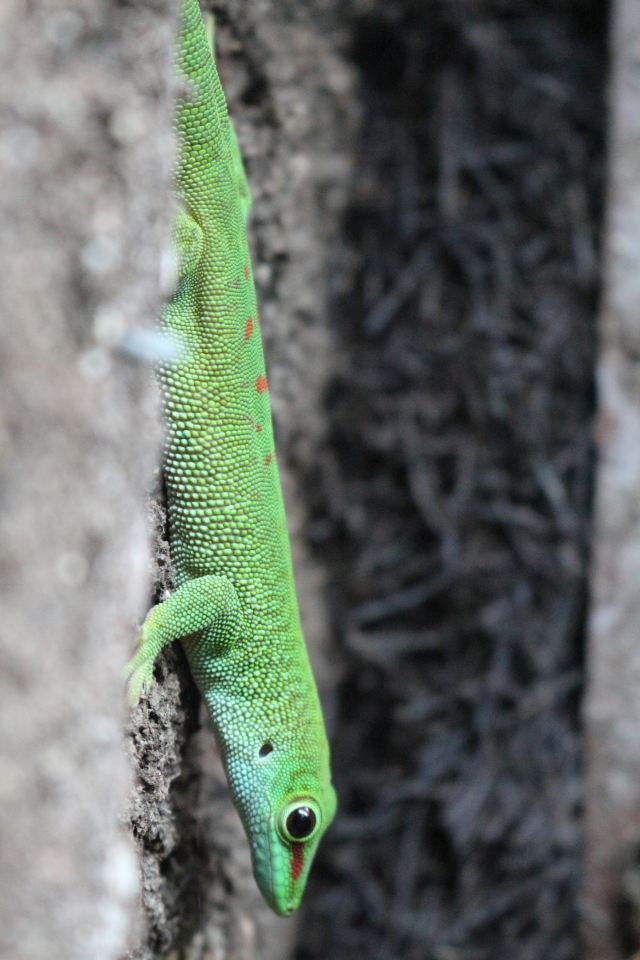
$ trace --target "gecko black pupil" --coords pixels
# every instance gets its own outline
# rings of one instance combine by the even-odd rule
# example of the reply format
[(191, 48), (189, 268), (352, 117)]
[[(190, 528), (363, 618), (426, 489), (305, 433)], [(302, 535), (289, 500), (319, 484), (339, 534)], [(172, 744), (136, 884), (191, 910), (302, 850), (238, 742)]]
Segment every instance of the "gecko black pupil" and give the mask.
[(287, 830), (290, 836), (297, 840), (302, 840), (310, 836), (315, 828), (316, 824), (316, 816), (312, 809), (306, 806), (301, 806), (290, 813), (286, 821)]

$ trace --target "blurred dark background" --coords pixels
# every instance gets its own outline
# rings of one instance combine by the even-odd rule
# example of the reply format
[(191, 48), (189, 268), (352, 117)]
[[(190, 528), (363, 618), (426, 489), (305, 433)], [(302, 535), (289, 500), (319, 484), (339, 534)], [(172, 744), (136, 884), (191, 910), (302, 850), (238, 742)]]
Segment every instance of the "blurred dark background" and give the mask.
[(578, 955), (578, 891), (583, 839), (581, 698), (584, 684), (586, 585), (593, 482), (592, 436), (605, 114), (607, 3), (524, 0), (400, 0), (394, 4), (356, 1), (345, 5), (364, 118), (340, 249), (334, 259), (331, 307), (338, 368), (325, 401), (331, 430), (316, 491), (310, 537), (330, 571), (333, 636), (343, 672), (337, 696), (333, 754), (342, 815), (322, 850), (301, 927), (298, 960), (412, 958), (416, 960), (574, 960)]

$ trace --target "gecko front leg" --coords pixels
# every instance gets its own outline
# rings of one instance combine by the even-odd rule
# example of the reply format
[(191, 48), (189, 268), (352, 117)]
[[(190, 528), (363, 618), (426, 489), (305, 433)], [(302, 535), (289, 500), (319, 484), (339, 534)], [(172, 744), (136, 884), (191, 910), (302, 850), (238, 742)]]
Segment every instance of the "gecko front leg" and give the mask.
[(231, 582), (224, 576), (209, 575), (190, 580), (178, 588), (170, 597), (154, 606), (149, 612), (142, 626), (138, 650), (126, 668), (130, 703), (135, 706), (143, 690), (148, 689), (152, 682), (154, 663), (162, 649), (174, 641), (194, 636), (206, 630), (211, 653), (220, 656), (233, 644), (240, 634), (242, 618), (237, 594)]

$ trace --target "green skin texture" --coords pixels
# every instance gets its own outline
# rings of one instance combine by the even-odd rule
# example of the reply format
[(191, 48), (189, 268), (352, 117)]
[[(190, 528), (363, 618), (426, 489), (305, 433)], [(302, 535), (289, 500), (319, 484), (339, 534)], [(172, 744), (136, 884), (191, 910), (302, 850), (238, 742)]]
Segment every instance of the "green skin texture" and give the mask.
[[(331, 781), (329, 751), (319, 699), (301, 630), (282, 493), (275, 455), (269, 396), (245, 223), (251, 200), (237, 142), (197, 0), (183, 0), (177, 64), (185, 95), (177, 103), (176, 125), (180, 144), (175, 183), (180, 210), (175, 228), (180, 283), (160, 321), (179, 358), (158, 368), (167, 422), (165, 469), (171, 554), (178, 577), (174, 594), (151, 609), (143, 625), (139, 649), (128, 668), (132, 703), (153, 680), (153, 663), (164, 646), (180, 638), (213, 723), (234, 801), (247, 833), (256, 881), (267, 903), (280, 915), (289, 916), (300, 903), (315, 852), (336, 811), (336, 796)], [(309, 806), (318, 818), (315, 832), (302, 843), (286, 835), (286, 815), (297, 806)]]

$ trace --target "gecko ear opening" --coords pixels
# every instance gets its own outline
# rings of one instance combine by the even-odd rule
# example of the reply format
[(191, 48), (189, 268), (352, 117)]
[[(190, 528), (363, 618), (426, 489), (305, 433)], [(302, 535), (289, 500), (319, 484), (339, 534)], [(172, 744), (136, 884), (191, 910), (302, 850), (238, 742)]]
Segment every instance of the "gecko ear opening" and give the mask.
[(264, 758), (270, 754), (274, 749), (273, 745), (270, 741), (266, 741), (261, 747), (259, 751), (259, 757)]

